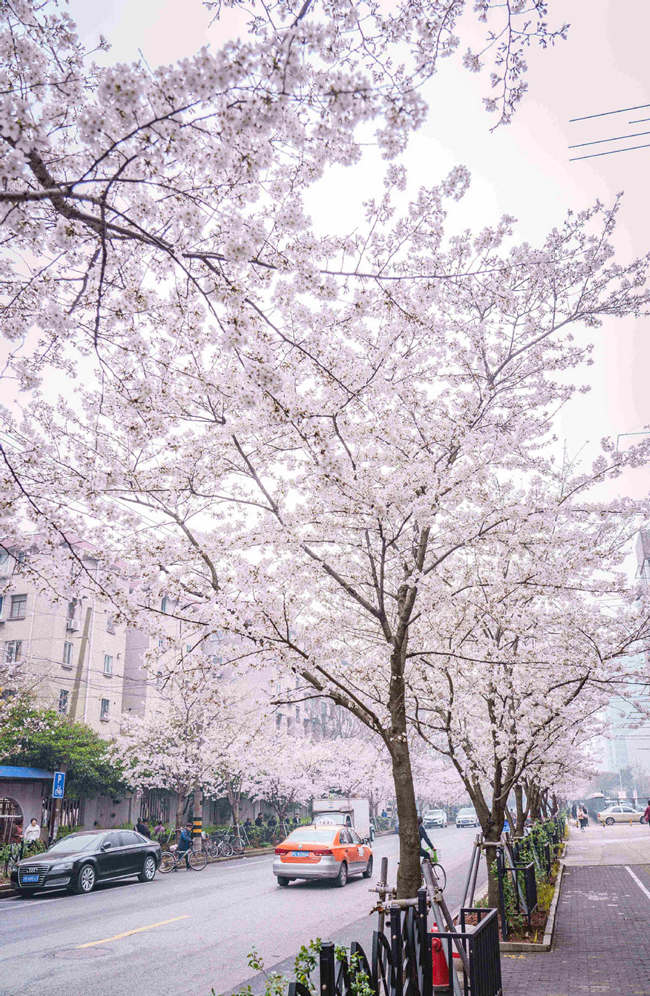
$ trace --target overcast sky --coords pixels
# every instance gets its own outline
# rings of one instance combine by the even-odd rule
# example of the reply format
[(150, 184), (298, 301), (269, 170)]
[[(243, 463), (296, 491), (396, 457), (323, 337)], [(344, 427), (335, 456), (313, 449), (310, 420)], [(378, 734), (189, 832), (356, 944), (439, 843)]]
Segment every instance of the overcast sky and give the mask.
[[(572, 123), (570, 118), (650, 103), (647, 44), (650, 33), (650, 4), (645, 0), (550, 0), (549, 22), (559, 17), (571, 23), (568, 40), (545, 53), (533, 49), (530, 54), (529, 93), (511, 126), (490, 133), (491, 118), (482, 111), (480, 99), (485, 93), (485, 79), (460, 70), (458, 59), (447, 63), (431, 85), (431, 111), (426, 125), (413, 137), (405, 158), (413, 185), (434, 183), (459, 162), (469, 167), (473, 178), (471, 191), (453, 221), (459, 228), (493, 223), (503, 212), (516, 216), (519, 238), (536, 241), (571, 208), (580, 209), (598, 198), (609, 203), (620, 190), (626, 193), (617, 245), (622, 260), (650, 249), (650, 201), (647, 194), (650, 148), (570, 162), (569, 156), (650, 143), (650, 122), (631, 122), (650, 115), (650, 108)], [(590, 375), (591, 394), (576, 401), (563, 415), (560, 430), (572, 452), (602, 436), (635, 432), (650, 424), (648, 319), (610, 323), (601, 334)], [(108, 61), (137, 59), (139, 48), (153, 66), (190, 54), (204, 44), (218, 45), (225, 29), (209, 24), (209, 15), (198, 0), (72, 0), (70, 7), (85, 41), (103, 33), (113, 45)], [(317, 222), (346, 225), (375, 180), (379, 189), (380, 173), (370, 157), (364, 169), (333, 170), (319, 189), (313, 208)], [(648, 131), (649, 135), (569, 152), (568, 145)], [(648, 493), (648, 476), (625, 485), (639, 495)]]

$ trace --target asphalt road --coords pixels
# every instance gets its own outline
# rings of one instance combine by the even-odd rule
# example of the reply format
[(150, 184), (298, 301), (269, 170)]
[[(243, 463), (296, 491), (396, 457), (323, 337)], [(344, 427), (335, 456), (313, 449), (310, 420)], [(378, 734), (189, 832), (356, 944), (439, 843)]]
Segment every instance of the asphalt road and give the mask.
[[(368, 892), (378, 874), (381, 856), (389, 856), (389, 881), (395, 881), (398, 847), (397, 836), (388, 836), (374, 841), (375, 873), (372, 881), (355, 877), (343, 890), (325, 882), (295, 883), (281, 890), (271, 872), (272, 856), (267, 855), (210, 865), (202, 872), (180, 870), (144, 885), (133, 880), (99, 886), (89, 896), (47, 895), (30, 899), (0, 898), (0, 995), (5, 996), (82, 996), (134, 996), (208, 996), (213, 988), (218, 994), (236, 991), (244, 982), (252, 982), (254, 991), (260, 991), (259, 979), (252, 978), (245, 956), (254, 945), (268, 968), (289, 969), (299, 945), (317, 937), (343, 943), (355, 939), (367, 945), (376, 919), (367, 915), (377, 897)], [(475, 830), (448, 828), (433, 835), (448, 876), (447, 901), (452, 910), (460, 901)]]

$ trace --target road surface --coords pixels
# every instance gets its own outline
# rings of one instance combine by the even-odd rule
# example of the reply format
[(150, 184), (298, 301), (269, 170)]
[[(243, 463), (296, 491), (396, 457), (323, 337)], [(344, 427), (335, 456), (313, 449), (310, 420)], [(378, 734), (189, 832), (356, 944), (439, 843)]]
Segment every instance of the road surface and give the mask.
[[(344, 943), (355, 939), (367, 945), (376, 919), (367, 915), (376, 897), (368, 891), (378, 876), (381, 856), (389, 856), (389, 881), (395, 882), (398, 847), (396, 835), (374, 841), (375, 873), (372, 880), (354, 878), (342, 889), (325, 882), (297, 883), (279, 889), (271, 872), (272, 854), (209, 865), (203, 872), (180, 870), (143, 885), (134, 880), (98, 886), (89, 896), (45, 895), (30, 899), (0, 898), (0, 995), (5, 996), (76, 996), (81, 993), (96, 996), (210, 996), (210, 992), (229, 993), (251, 980), (254, 991), (260, 991), (260, 979), (253, 980), (245, 957), (254, 945), (268, 968), (278, 967), (289, 972), (293, 956), (301, 945), (316, 937)], [(475, 830), (448, 828), (432, 833), (448, 875), (447, 899), (451, 909), (460, 902)]]

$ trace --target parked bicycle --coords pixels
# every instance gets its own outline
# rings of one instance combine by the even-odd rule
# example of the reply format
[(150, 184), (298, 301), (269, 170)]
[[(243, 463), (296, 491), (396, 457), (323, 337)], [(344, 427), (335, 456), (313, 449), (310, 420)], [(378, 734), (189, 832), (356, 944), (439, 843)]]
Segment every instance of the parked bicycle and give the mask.
[(208, 840), (204, 842), (204, 847), (206, 852), (209, 857), (230, 857), (233, 853), (233, 845), (228, 836), (217, 834), (213, 834)]
[(175, 870), (183, 863), (192, 870), (203, 870), (207, 864), (207, 857), (204, 851), (196, 851), (192, 850), (184, 851), (179, 851), (177, 847), (172, 850), (163, 851), (158, 871), (164, 874)]

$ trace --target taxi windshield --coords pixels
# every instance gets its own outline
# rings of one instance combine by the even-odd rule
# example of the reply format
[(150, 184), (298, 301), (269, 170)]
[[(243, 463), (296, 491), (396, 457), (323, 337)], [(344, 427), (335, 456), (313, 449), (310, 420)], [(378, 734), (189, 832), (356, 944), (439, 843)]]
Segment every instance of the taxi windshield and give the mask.
[(330, 828), (318, 828), (308, 827), (301, 829), (299, 828), (292, 831), (286, 839), (290, 841), (312, 842), (319, 843), (331, 843), (335, 832)]

